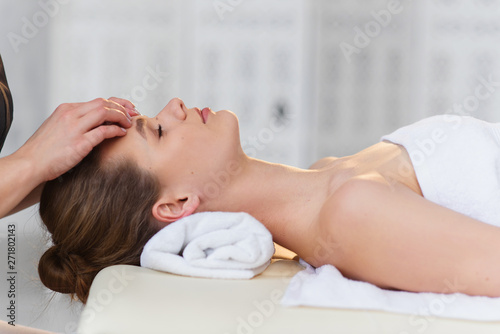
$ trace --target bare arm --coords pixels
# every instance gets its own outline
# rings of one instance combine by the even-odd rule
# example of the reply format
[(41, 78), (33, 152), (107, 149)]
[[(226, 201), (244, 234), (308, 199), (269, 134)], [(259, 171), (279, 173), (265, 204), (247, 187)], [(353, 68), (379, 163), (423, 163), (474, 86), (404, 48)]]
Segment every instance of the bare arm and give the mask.
[(7, 216), (11, 215), (27, 208), (39, 202), (43, 188), (45, 184), (45, 182), (44, 182), (31, 191), (29, 194), (8, 213), (7, 212)]
[(115, 98), (108, 99), (97, 99), (86, 103), (64, 104), (59, 106), (34, 134), (19, 150), (8, 156), (0, 159), (0, 218), (33, 204), (38, 202), (43, 182), (56, 178), (73, 167), (85, 157), (94, 147), (107, 138), (124, 135), (126, 133), (119, 127), (128, 128), (131, 124), (129, 118), (133, 113), (133, 105), (128, 101)]
[(10, 213), (14, 213), (15, 209), (18, 205), (32, 190), (38, 186), (39, 179), (32, 175), (33, 166), (32, 166), (30, 161), (13, 154), (4, 158), (0, 159), (0, 175), (2, 175), (0, 182), (0, 198), (2, 199), (0, 202), (0, 217), (3, 217)]
[(1, 321), (0, 322), (0, 332), (4, 334), (54, 334), (54, 333), (43, 330), (17, 325), (13, 326), (8, 324), (8, 323)]
[[(500, 228), (486, 224), (428, 201), (404, 186), (398, 185), (393, 188), (379, 180), (360, 180), (347, 183), (336, 193), (337, 199), (336, 212), (328, 212), (328, 208), (322, 212), (323, 227), (327, 233), (334, 236), (337, 248), (330, 260), (348, 277), (373, 283), (382, 287), (411, 291), (422, 291), (443, 293), (460, 292), (472, 295), (500, 296)], [(328, 216), (336, 218), (325, 225)]]

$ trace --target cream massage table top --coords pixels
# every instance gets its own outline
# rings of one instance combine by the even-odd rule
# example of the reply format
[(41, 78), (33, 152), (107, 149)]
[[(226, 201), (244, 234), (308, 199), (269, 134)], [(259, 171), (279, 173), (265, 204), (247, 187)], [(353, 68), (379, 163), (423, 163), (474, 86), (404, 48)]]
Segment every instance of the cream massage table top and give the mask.
[(81, 315), (78, 333), (83, 334), (117, 333), (121, 334), (188, 333), (218, 334), (301, 333), (363, 333), (404, 334), (423, 333), (427, 334), (438, 333), (500, 333), (500, 322), (478, 322), (396, 314), (385, 312), (339, 309), (330, 309), (307, 307), (283, 307), (279, 303), (292, 276), (303, 268), (297, 261), (291, 260), (294, 254), (278, 246), (277, 251), (272, 264), (260, 275), (250, 280), (229, 280), (196, 278), (174, 275), (134, 266), (123, 265), (108, 267), (98, 274), (91, 288), (89, 300)]

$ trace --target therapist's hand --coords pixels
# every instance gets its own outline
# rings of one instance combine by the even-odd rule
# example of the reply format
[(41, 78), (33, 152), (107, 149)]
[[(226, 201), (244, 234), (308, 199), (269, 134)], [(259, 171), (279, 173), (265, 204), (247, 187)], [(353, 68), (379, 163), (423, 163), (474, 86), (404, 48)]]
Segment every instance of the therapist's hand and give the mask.
[(34, 173), (40, 183), (56, 178), (76, 165), (97, 145), (105, 139), (126, 135), (126, 129), (131, 127), (131, 116), (137, 115), (133, 104), (127, 100), (116, 98), (103, 99), (99, 98), (92, 101), (83, 103), (70, 103), (60, 105), (25, 144), (17, 152), (33, 162)]

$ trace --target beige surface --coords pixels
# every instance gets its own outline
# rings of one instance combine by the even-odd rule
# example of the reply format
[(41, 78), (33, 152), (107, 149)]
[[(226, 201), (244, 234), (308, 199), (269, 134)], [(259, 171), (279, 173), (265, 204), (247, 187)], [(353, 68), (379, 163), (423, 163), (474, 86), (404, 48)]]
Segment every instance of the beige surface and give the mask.
[(420, 317), (382, 312), (327, 309), (304, 307), (283, 307), (279, 305), (279, 299), (286, 289), (289, 279), (302, 268), (297, 262), (288, 260), (277, 260), (264, 273), (250, 280), (222, 280), (195, 278), (173, 275), (138, 267), (121, 265), (107, 268), (98, 275), (92, 287), (89, 301), (82, 315), (79, 330), (80, 334), (115, 333), (125, 334), (130, 333), (215, 333), (219, 334), (240, 333), (381, 333), (409, 334), (418, 333), (500, 333), (500, 323), (487, 323)]

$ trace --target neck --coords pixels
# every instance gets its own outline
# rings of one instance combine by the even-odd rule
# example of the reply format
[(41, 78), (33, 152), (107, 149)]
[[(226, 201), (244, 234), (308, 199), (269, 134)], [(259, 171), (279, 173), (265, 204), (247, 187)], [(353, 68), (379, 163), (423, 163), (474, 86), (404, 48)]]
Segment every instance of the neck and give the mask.
[(314, 170), (305, 170), (279, 164), (270, 163), (251, 158), (245, 158), (238, 171), (221, 191), (221, 196), (209, 203), (206, 211), (216, 211), (247, 212), (264, 224), (273, 235), (274, 241), (288, 248), (294, 248), (290, 243), (294, 240), (300, 239), (302, 233), (306, 233), (308, 227), (317, 216), (327, 196), (329, 181), (331, 177), (330, 173)]

